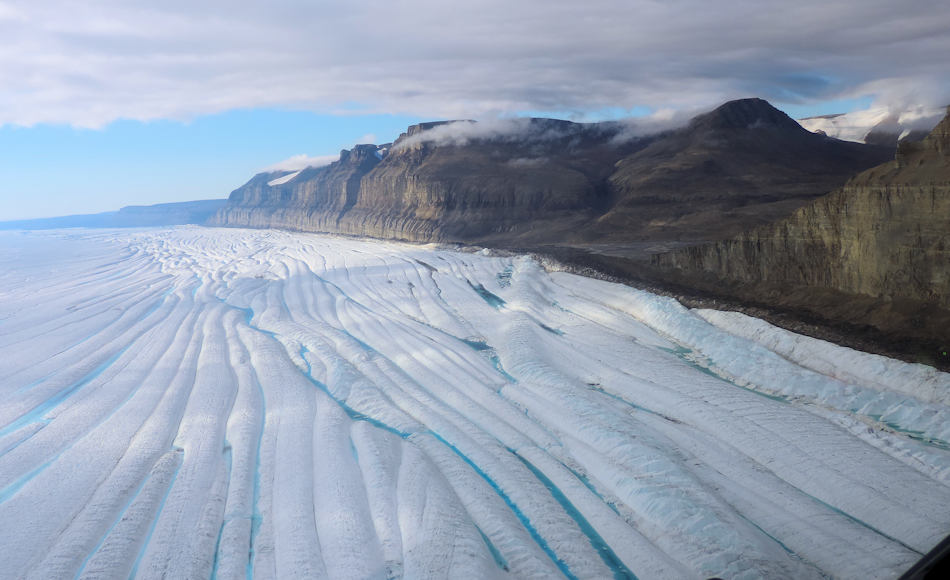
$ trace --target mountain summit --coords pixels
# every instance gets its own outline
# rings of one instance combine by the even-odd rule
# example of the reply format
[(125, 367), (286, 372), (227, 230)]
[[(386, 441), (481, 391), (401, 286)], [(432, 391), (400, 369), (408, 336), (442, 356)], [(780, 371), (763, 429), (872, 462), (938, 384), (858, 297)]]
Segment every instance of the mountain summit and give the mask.
[(727, 129), (748, 129), (763, 128), (782, 129), (794, 132), (802, 132), (806, 131), (798, 123), (786, 114), (773, 106), (768, 101), (758, 98), (747, 98), (727, 102), (711, 112), (697, 116), (691, 121), (690, 126), (695, 129), (720, 130)]
[(708, 113), (696, 117), (685, 127), (667, 134), (619, 161), (609, 183), (615, 204), (597, 221), (597, 231), (614, 239), (635, 236), (645, 240), (658, 239), (696, 242), (701, 240), (723, 239), (756, 225), (764, 224), (786, 216), (805, 203), (838, 187), (856, 172), (886, 160), (893, 155), (893, 148), (844, 142), (808, 132), (789, 117), (762, 99), (745, 99), (729, 102)]

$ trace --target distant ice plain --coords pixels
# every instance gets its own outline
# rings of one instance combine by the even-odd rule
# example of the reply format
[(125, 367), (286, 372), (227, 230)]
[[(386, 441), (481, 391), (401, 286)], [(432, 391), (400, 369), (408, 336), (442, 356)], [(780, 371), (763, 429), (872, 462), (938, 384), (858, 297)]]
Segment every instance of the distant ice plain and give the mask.
[(949, 375), (803, 338), (736, 313), (687, 310), (673, 300), (614, 284), (543, 269), (534, 259), (275, 231), (184, 227), (130, 231), (0, 232), (0, 578), (623, 578), (895, 578), (950, 531), (950, 380)]

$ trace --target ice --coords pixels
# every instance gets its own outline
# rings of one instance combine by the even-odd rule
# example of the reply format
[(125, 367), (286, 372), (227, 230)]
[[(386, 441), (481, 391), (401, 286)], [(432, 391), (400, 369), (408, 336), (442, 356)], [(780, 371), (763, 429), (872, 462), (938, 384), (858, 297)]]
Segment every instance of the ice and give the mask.
[(302, 170), (297, 170), (299, 171), (292, 172), (278, 178), (268, 181), (267, 185), (271, 187), (287, 183), (297, 177)]
[(812, 132), (821, 131), (832, 137), (843, 140), (863, 143), (868, 133), (876, 126), (891, 117), (891, 112), (886, 108), (872, 108), (863, 111), (859, 111), (835, 116), (823, 116), (798, 120), (803, 127)]
[(674, 301), (630, 288), (542, 268), (533, 258), (275, 231), (185, 227), (169, 229), (0, 232), (0, 546), (0, 578), (103, 577), (523, 578), (896, 577), (950, 531), (948, 375), (802, 337), (740, 314), (686, 309)]
[(805, 129), (813, 132), (822, 131), (830, 137), (849, 141), (864, 142), (870, 132), (875, 129), (900, 133), (901, 139), (915, 130), (930, 131), (945, 114), (943, 107), (916, 106), (905, 110), (882, 107), (877, 107), (836, 115), (830, 115), (806, 118), (798, 121)]
[(938, 372), (934, 368), (925, 365), (908, 363), (835, 345), (825, 341), (796, 334), (774, 326), (764, 321), (736, 312), (697, 309), (693, 311), (710, 323), (726, 331), (758, 343), (795, 363), (844, 382), (881, 391), (891, 391), (908, 395), (926, 403), (938, 403), (945, 406), (950, 402), (950, 374)]

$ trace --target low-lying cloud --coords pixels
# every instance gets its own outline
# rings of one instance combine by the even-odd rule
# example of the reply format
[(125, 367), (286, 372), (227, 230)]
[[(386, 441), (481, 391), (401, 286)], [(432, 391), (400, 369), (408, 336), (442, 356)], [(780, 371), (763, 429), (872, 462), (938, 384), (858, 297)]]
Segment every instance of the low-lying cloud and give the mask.
[(239, 108), (292, 107), (327, 113), (400, 113), (433, 118), (478, 118), (530, 111), (556, 111), (584, 115), (608, 108), (705, 109), (732, 97), (759, 96), (776, 102), (802, 103), (873, 95), (889, 107), (910, 104), (947, 105), (950, 97), (950, 5), (944, 0), (799, 0), (656, 1), (652, 0), (553, 0), (438, 2), (431, 0), (332, 2), (209, 0), (204, 2), (124, 0), (55, 1), (11, 3), (0, 1), (0, 124), (64, 123), (94, 128), (118, 119), (182, 119)]
[(489, 118), (480, 121), (460, 120), (444, 123), (403, 139), (397, 144), (399, 148), (408, 147), (421, 143), (432, 143), (438, 145), (446, 145), (463, 146), (472, 141), (493, 140), (498, 141), (517, 140), (530, 135), (534, 141), (541, 141), (562, 138), (566, 135), (564, 128), (558, 124), (551, 126), (540, 125), (532, 122), (530, 118)]
[(695, 116), (708, 110), (691, 107), (686, 107), (681, 109), (661, 109), (647, 116), (624, 119), (618, 122), (620, 129), (612, 139), (613, 143), (617, 144), (631, 141), (640, 137), (659, 133), (679, 128), (685, 125)]
[[(577, 134), (582, 126), (563, 121), (534, 119), (527, 117), (490, 117), (479, 121), (467, 120), (457, 120), (434, 126), (414, 135), (404, 138), (397, 145), (398, 149), (422, 143), (441, 145), (463, 146), (473, 141), (516, 141), (528, 137), (535, 143), (567, 138)], [(601, 131), (608, 140), (616, 144), (626, 142), (640, 137), (678, 128), (686, 125), (691, 118), (705, 110), (690, 108), (677, 110), (663, 109), (647, 115), (587, 126), (589, 130)]]
[(339, 155), (309, 156), (305, 154), (299, 154), (261, 169), (261, 172), (267, 173), (276, 172), (295, 172), (310, 167), (323, 167), (339, 160)]

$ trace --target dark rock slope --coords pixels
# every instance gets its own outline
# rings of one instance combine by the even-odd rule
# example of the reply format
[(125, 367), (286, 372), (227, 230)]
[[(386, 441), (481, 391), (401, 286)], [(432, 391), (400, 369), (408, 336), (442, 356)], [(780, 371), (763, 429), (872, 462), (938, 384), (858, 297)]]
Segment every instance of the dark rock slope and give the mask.
[(760, 98), (729, 102), (711, 112), (694, 118), (688, 127), (670, 134), (620, 161), (609, 181), (615, 204), (596, 224), (608, 237), (635, 230), (645, 239), (665, 239), (694, 240), (724, 238), (759, 224), (764, 224), (786, 216), (803, 204), (838, 187), (855, 172), (891, 158), (894, 148), (869, 146), (832, 139), (810, 132)]
[(760, 98), (730, 102), (681, 129), (650, 136), (626, 137), (627, 127), (618, 123), (582, 124), (546, 119), (521, 119), (495, 129), (466, 122), (447, 124), (432, 123), (413, 126), (390, 147), (358, 146), (329, 167), (305, 170), (285, 183), (278, 182), (282, 174), (260, 174), (231, 194), (228, 205), (211, 220), (212, 225), (271, 227), (421, 241), (455, 241), (517, 245), (611, 243), (648, 240), (706, 241), (724, 238), (755, 225), (786, 216), (806, 202), (843, 184), (847, 178), (892, 156), (892, 149), (838, 141), (808, 132)]
[(824, 317), (871, 325), (880, 330), (931, 341), (936, 356), (941, 356), (950, 341), (950, 219), (950, 114), (921, 142), (902, 142), (894, 160), (857, 175), (841, 188), (797, 210), (791, 217), (723, 241), (687, 248), (654, 257), (652, 262), (670, 278), (690, 287), (705, 287), (744, 299), (778, 303), (814, 311)]

